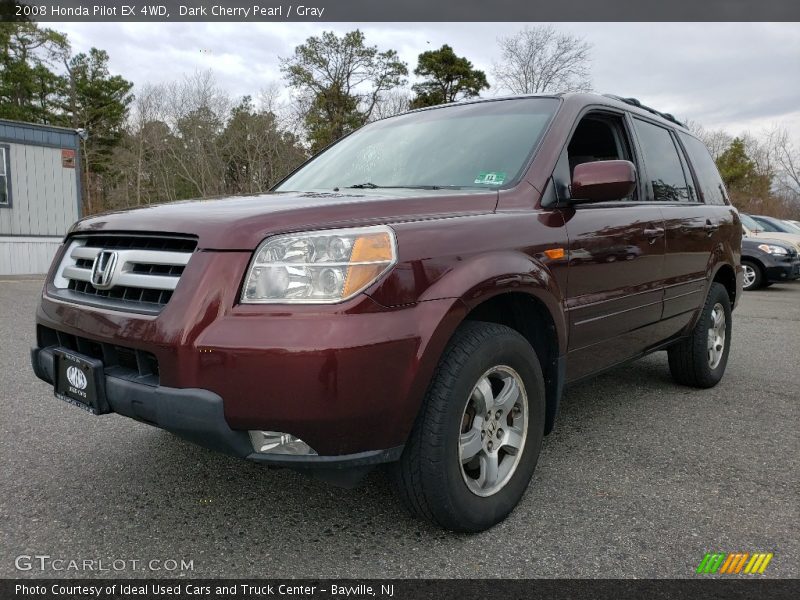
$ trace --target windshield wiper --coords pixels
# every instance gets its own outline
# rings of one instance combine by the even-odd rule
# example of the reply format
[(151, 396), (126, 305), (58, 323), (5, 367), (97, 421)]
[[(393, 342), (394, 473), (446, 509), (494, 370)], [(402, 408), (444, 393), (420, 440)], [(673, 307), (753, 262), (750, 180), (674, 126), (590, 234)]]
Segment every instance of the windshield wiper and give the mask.
[(365, 183), (357, 184), (346, 186), (350, 189), (376, 189), (380, 188), (385, 189), (416, 189), (437, 190), (445, 188), (450, 189), (462, 189), (463, 186), (453, 185), (379, 185), (369, 182)]

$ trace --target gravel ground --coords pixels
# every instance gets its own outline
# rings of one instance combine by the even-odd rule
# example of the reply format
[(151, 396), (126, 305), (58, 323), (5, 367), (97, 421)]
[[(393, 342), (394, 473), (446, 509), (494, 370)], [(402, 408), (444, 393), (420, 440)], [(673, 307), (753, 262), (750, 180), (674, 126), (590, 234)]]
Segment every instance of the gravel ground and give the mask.
[[(51, 390), (31, 373), (28, 350), (34, 339), (33, 315), (41, 281), (0, 281), (0, 329), (4, 343), (0, 347), (0, 430), (0, 577), (35, 576), (352, 577), (690, 577), (706, 551), (767, 551), (775, 554), (765, 576), (800, 577), (800, 378), (800, 284), (776, 285), (762, 291), (746, 293), (734, 317), (734, 341), (725, 379), (713, 390), (698, 391), (676, 386), (670, 380), (664, 352), (567, 389), (556, 431), (546, 438), (533, 484), (513, 516), (489, 532), (471, 536), (449, 534), (405, 515), (381, 472), (372, 473), (364, 486), (353, 490), (336, 489), (287, 471), (272, 470), (195, 447), (167, 433), (116, 415), (95, 418), (54, 398)], [(21, 555), (46, 555), (61, 559), (127, 560), (124, 570), (99, 573), (45, 570), (17, 571), (14, 558)], [(131, 560), (192, 560), (192, 571), (149, 571)]]

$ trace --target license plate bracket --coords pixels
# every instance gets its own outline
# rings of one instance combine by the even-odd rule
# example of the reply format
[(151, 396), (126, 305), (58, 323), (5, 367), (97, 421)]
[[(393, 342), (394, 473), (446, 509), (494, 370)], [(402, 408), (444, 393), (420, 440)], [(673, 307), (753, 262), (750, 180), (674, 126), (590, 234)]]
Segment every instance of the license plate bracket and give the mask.
[(93, 414), (98, 415), (112, 412), (106, 397), (104, 368), (102, 361), (64, 349), (58, 348), (53, 350), (55, 372), (54, 393), (57, 398)]

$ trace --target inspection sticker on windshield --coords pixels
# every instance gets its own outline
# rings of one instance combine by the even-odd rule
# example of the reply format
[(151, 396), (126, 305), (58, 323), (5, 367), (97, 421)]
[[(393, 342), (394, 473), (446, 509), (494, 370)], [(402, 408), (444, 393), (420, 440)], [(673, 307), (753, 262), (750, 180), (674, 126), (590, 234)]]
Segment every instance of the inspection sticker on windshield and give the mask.
[(506, 172), (480, 172), (474, 181), (475, 184), (500, 185), (503, 183), (506, 177)]

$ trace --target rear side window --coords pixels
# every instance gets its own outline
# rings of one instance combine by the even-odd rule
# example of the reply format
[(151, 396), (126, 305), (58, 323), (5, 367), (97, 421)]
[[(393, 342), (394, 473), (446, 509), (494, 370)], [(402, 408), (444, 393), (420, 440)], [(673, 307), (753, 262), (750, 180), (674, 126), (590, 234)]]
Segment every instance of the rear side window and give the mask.
[(679, 133), (680, 139), (686, 150), (695, 172), (703, 201), (707, 204), (716, 205), (727, 205), (724, 185), (720, 177), (715, 163), (705, 145), (697, 139), (687, 134)]
[(654, 200), (662, 202), (686, 202), (690, 200), (690, 191), (677, 149), (670, 132), (666, 129), (650, 123), (634, 119), (636, 132), (641, 148), (648, 178)]

